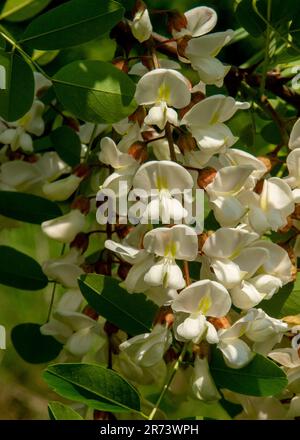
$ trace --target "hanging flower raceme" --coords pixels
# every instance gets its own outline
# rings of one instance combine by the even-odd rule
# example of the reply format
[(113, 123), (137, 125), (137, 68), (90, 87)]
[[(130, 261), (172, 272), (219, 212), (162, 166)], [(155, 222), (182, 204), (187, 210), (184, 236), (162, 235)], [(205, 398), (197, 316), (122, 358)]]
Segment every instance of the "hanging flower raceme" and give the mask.
[(175, 70), (158, 68), (145, 74), (138, 82), (135, 95), (136, 102), (140, 105), (151, 106), (151, 107), (144, 121), (147, 125), (156, 125), (162, 130), (168, 122), (175, 126), (179, 124), (177, 112), (172, 107), (179, 109), (186, 107), (190, 102), (191, 97), (189, 81), (180, 73)]

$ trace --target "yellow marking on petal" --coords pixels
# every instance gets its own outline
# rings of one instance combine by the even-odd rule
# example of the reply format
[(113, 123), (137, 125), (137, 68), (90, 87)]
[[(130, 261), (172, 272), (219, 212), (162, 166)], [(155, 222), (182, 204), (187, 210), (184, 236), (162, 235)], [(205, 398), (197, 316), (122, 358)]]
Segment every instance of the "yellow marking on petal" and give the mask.
[(209, 124), (213, 125), (217, 123), (218, 123), (220, 115), (218, 111), (217, 111), (215, 112), (214, 112), (210, 121)]
[(204, 315), (206, 315), (212, 304), (211, 298), (209, 294), (206, 294), (199, 302), (198, 307), (198, 311), (202, 313)]
[(168, 183), (166, 177), (161, 176), (157, 176), (156, 182), (156, 186), (159, 191), (166, 189), (168, 189)]
[(169, 86), (163, 82), (160, 86), (158, 90), (158, 92), (157, 97), (158, 101), (163, 101), (168, 102), (170, 98), (171, 90)]
[(26, 127), (24, 126), (29, 122), (31, 118), (31, 114), (29, 112), (27, 113), (26, 113), (23, 117), (18, 120), (18, 125), (22, 127)]
[(164, 255), (165, 257), (170, 256), (174, 259), (176, 254), (177, 247), (176, 242), (172, 241), (170, 242), (169, 242), (165, 248)]

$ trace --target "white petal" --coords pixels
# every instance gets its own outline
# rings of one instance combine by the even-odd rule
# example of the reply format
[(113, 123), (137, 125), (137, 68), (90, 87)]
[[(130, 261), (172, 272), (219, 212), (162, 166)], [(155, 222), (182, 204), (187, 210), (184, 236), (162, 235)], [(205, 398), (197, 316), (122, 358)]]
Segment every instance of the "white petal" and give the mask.
[(198, 253), (198, 240), (197, 235), (193, 228), (185, 225), (176, 225), (171, 228), (157, 228), (147, 233), (144, 238), (144, 248), (150, 253), (160, 256), (167, 256), (179, 259), (191, 261), (195, 259)]
[(261, 302), (264, 296), (250, 283), (244, 280), (241, 285), (237, 286), (230, 290), (230, 294), (232, 299), (233, 304), (237, 307), (243, 310), (249, 309), (253, 307)]
[(192, 379), (192, 388), (193, 392), (198, 399), (210, 402), (215, 401), (220, 399), (221, 397), (215, 385), (209, 370), (209, 366), (206, 358), (202, 359), (196, 357), (194, 368), (194, 373)]
[(199, 341), (203, 335), (206, 329), (206, 320), (203, 315), (199, 314), (198, 316), (194, 317), (190, 317), (186, 318), (183, 322), (176, 327), (176, 333), (179, 337), (179, 340), (188, 340)]
[(173, 261), (167, 258), (162, 258), (149, 269), (144, 278), (145, 282), (151, 286), (163, 286), (164, 288), (175, 289), (182, 289), (185, 285), (185, 281), (182, 274), (181, 270), (177, 264)]
[(57, 240), (63, 243), (68, 243), (74, 240), (76, 235), (83, 230), (85, 223), (85, 215), (81, 213), (78, 209), (73, 209), (68, 214), (46, 221), (41, 224), (42, 231), (49, 237), (53, 239)]
[(43, 192), (46, 197), (51, 200), (58, 201), (63, 201), (67, 199), (75, 192), (79, 185), (82, 180), (82, 178), (72, 174), (65, 178), (49, 183), (45, 183), (42, 187)]
[(231, 299), (226, 289), (220, 284), (216, 282), (208, 280), (202, 280), (192, 284), (184, 289), (172, 304), (172, 309), (177, 312), (194, 313), (202, 313), (202, 315), (220, 317), (225, 316), (228, 312), (231, 305)]
[(299, 118), (294, 125), (291, 132), (289, 142), (289, 148), (293, 150), (293, 149), (298, 148), (300, 147), (300, 118)]
[(242, 272), (237, 264), (228, 259), (219, 260), (215, 260), (210, 264), (218, 281), (223, 284), (227, 288), (232, 288), (238, 284), (239, 284), (246, 274), (245, 272)]
[(185, 107), (189, 104), (191, 96), (189, 89), (189, 84), (185, 77), (177, 71), (170, 69), (156, 69), (147, 73), (141, 78), (137, 85), (135, 96), (137, 103), (141, 105), (149, 105), (161, 101), (165, 101), (169, 107), (181, 108)]
[(152, 25), (150, 20), (149, 13), (147, 8), (145, 8), (145, 9), (136, 13), (131, 24), (131, 30), (134, 37), (141, 43), (148, 40), (150, 38), (152, 31)]
[(236, 369), (241, 368), (247, 365), (252, 359), (254, 355), (251, 351), (247, 344), (243, 340), (237, 339), (229, 343), (219, 342), (218, 347), (222, 352), (225, 362), (230, 368), (234, 368)]

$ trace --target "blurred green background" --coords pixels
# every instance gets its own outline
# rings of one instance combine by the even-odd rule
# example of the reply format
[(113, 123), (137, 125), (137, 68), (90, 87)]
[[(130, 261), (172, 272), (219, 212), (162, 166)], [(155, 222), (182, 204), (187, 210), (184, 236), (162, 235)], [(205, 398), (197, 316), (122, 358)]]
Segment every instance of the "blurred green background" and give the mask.
[[(58, 397), (51, 393), (40, 376), (45, 365), (30, 365), (23, 361), (17, 354), (12, 346), (10, 339), (10, 331), (15, 325), (25, 322), (44, 323), (47, 317), (51, 286), (44, 291), (27, 292), (0, 286), (0, 323), (6, 327), (7, 333), (7, 350), (1, 352), (2, 361), (0, 367), (0, 419), (47, 419), (47, 400)], [(39, 226), (20, 224), (19, 228), (9, 229), (3, 229), (0, 233), (0, 244), (6, 244), (30, 255), (41, 263), (50, 257), (55, 257), (59, 255), (61, 246), (52, 242), (50, 243), (40, 230)], [(192, 0), (150, 0), (146, 2), (150, 8), (161, 9), (177, 8), (182, 12), (196, 6), (207, 5), (212, 7), (218, 12), (219, 20), (215, 30), (224, 30), (228, 28), (236, 29), (240, 26), (236, 22), (234, 11), (235, 0), (196, 1)], [(95, 41), (79, 47), (61, 51), (45, 68), (50, 73), (56, 72), (59, 68), (75, 59), (89, 58), (94, 59), (111, 60), (115, 50), (115, 43), (107, 38)], [(220, 58), (236, 65), (240, 65), (253, 55), (258, 47), (262, 45), (261, 39), (248, 38), (229, 46), (222, 51)], [(163, 33), (164, 27), (164, 19), (158, 15), (154, 15), (153, 23), (155, 30)], [(21, 33), (27, 23), (16, 24), (4, 23), (16, 33)], [(49, 6), (57, 5), (63, 2), (54, 0)], [(131, 0), (123, 0), (122, 3), (129, 4)]]

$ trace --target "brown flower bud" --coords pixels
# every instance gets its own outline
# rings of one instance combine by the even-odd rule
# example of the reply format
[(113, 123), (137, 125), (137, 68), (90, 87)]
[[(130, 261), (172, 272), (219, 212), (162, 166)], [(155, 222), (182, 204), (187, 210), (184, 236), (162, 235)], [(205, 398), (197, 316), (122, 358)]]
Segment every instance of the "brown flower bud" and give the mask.
[(82, 254), (87, 250), (89, 243), (89, 238), (88, 234), (81, 232), (79, 233), (78, 233), (74, 239), (70, 244), (70, 248), (76, 247), (75, 248), (79, 250), (80, 250)]
[(64, 121), (66, 124), (68, 126), (74, 130), (74, 131), (79, 132), (80, 126), (80, 125), (77, 119), (71, 118), (73, 117), (64, 116)]
[(286, 220), (287, 220), (287, 221), (286, 225), (282, 227), (279, 229), (278, 230), (279, 233), (287, 233), (293, 226), (293, 220), (291, 216), (288, 216)]
[(99, 315), (91, 306), (87, 305), (84, 309), (82, 313), (87, 316), (96, 321), (97, 321), (97, 320), (99, 316)]
[(111, 31), (110, 33), (110, 37), (111, 39), (115, 39), (117, 44), (120, 48), (123, 48), (126, 54), (126, 56), (128, 56), (132, 48), (136, 43), (136, 41), (132, 34), (131, 29), (128, 23), (124, 21), (120, 21)]
[(198, 176), (197, 183), (200, 189), (205, 189), (207, 185), (211, 183), (214, 179), (217, 172), (214, 168), (208, 167), (199, 171)]
[(107, 335), (110, 336), (113, 334), (117, 333), (119, 329), (117, 326), (112, 323), (108, 321), (106, 321), (104, 325), (104, 330)]
[(128, 154), (132, 156), (135, 160), (139, 162), (143, 162), (147, 160), (148, 156), (148, 154), (146, 144), (145, 144), (141, 142), (134, 142), (136, 143), (132, 144), (128, 150)]
[(126, 225), (119, 224), (121, 225), (115, 225), (115, 231), (120, 239), (124, 239), (129, 233), (132, 229), (133, 231), (134, 226), (129, 225), (125, 224)]
[(75, 175), (79, 177), (85, 178), (86, 177), (90, 174), (90, 167), (86, 164), (79, 164), (79, 165), (75, 167), (74, 172)]
[(180, 134), (176, 142), (176, 144), (179, 148), (182, 153), (191, 151), (196, 149), (197, 147), (196, 140), (191, 136), (193, 135), (186, 133), (188, 134)]
[(214, 326), (217, 330), (221, 329), (225, 329), (230, 327), (231, 325), (228, 317), (223, 316), (225, 317), (215, 318), (217, 317), (208, 317), (207, 319), (210, 323), (214, 325)]
[(207, 233), (203, 233), (198, 235), (198, 248), (199, 252), (201, 252), (204, 245), (209, 236), (209, 234)]
[(132, 266), (128, 263), (124, 262), (125, 263), (121, 263), (118, 268), (118, 272), (117, 272), (119, 277), (123, 280), (125, 280), (128, 274), (128, 273)]
[(95, 268), (94, 264), (90, 264), (90, 263), (85, 262), (80, 266), (85, 273), (93, 273), (95, 272)]
[(33, 154), (32, 154), (28, 156), (26, 156), (24, 157), (24, 161), (30, 163), (36, 163), (38, 160), (39, 159), (37, 155)]
[(192, 37), (188, 36), (183, 36), (177, 40), (177, 51), (180, 56), (184, 58), (186, 58), (185, 53), (185, 51), (187, 47), (188, 43)]
[(173, 325), (174, 319), (174, 315), (172, 310), (170, 306), (162, 306), (159, 310), (155, 318), (154, 323), (155, 324), (163, 324), (161, 325), (167, 324), (168, 327), (171, 327)]
[(164, 357), (164, 361), (168, 364), (174, 361), (175, 360), (177, 360), (179, 356), (176, 352), (171, 346), (165, 353), (163, 357)]
[(81, 213), (86, 215), (89, 213), (90, 209), (90, 200), (87, 198), (81, 195), (77, 197), (74, 200), (71, 205), (71, 209), (76, 209), (80, 210)]
[(145, 117), (146, 117), (146, 111), (144, 107), (145, 106), (139, 106), (135, 111), (134, 113), (133, 113), (128, 117), (129, 121), (138, 123), (140, 127), (143, 125)]
[(93, 417), (94, 420), (100, 420), (113, 421), (117, 420), (115, 416), (112, 413), (104, 411), (94, 410)]
[(167, 29), (170, 34), (174, 30), (180, 32), (182, 29), (187, 28), (188, 23), (187, 20), (186, 16), (182, 13), (176, 10), (168, 11)]
[(259, 180), (256, 184), (255, 189), (254, 187), (254, 192), (258, 193), (256, 194), (261, 194), (263, 189), (264, 183), (264, 179)]
[(103, 261), (99, 261), (95, 263), (95, 271), (97, 274), (108, 275), (108, 276), (111, 275), (111, 265), (108, 263)]
[(112, 63), (117, 69), (122, 71), (127, 74), (129, 70), (128, 61), (125, 59), (121, 58), (117, 58), (113, 60)]

